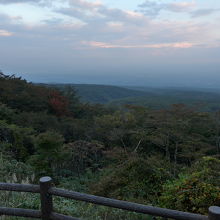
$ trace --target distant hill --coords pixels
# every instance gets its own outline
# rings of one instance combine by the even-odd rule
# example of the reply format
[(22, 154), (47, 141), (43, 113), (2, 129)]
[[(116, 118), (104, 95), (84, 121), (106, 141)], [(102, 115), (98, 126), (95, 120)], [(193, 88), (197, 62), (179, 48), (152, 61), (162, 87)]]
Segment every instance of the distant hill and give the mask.
[(178, 104), (180, 103), (188, 105), (197, 105), (201, 110), (208, 111), (216, 111), (220, 110), (220, 90), (216, 89), (211, 89), (177, 88), (160, 88), (138, 87), (124, 87), (104, 85), (80, 84), (51, 84), (48, 86), (54, 86), (58, 88), (63, 89), (67, 86), (73, 87), (76, 91), (81, 101), (85, 102), (94, 103), (105, 104), (117, 106), (129, 104), (134, 105), (139, 105), (151, 108), (156, 109), (166, 108), (173, 104)]
[(104, 85), (84, 84), (54, 84), (53, 86), (63, 89), (65, 86), (69, 86), (73, 87), (76, 91), (78, 96), (79, 96), (81, 101), (86, 102), (104, 104), (106, 104), (112, 101), (119, 99), (129, 98), (136, 97), (140, 97), (148, 95), (148, 93), (143, 91), (141, 91), (115, 86)]
[(182, 104), (198, 106), (201, 110), (208, 111), (216, 111), (220, 110), (220, 94), (219, 90), (198, 89), (178, 88), (156, 88), (134, 87), (128, 87), (130, 88), (151, 94), (150, 96), (136, 97), (130, 97), (122, 99), (115, 100), (110, 103), (112, 105), (123, 105), (128, 104), (145, 106), (156, 109), (166, 108), (173, 104), (177, 104), (182, 103)]

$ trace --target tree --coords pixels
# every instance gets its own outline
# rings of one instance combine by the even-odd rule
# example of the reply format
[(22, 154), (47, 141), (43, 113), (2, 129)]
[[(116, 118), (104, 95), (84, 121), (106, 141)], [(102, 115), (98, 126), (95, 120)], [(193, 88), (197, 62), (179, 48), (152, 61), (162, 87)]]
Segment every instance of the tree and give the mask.
[(169, 164), (159, 156), (154, 156), (144, 159), (140, 157), (136, 154), (132, 154), (124, 161), (119, 161), (121, 163), (112, 165), (108, 172), (104, 173), (101, 179), (96, 183), (91, 186), (91, 192), (102, 196), (111, 197), (119, 199), (126, 199), (138, 201), (143, 202), (155, 203), (162, 190), (162, 185), (171, 177), (169, 171)]
[(80, 140), (72, 143), (69, 143), (65, 145), (64, 150), (65, 159), (64, 164), (65, 169), (70, 171), (69, 172), (72, 174), (77, 173), (79, 177), (86, 169), (91, 169), (93, 172), (102, 167), (103, 151), (104, 146), (101, 144), (97, 142), (89, 142)]
[(35, 169), (37, 176), (45, 176), (43, 175), (56, 177), (57, 174), (58, 176), (58, 169), (60, 165), (60, 161), (64, 159), (62, 156), (63, 154), (62, 148), (64, 139), (63, 138), (60, 134), (55, 132), (49, 131), (46, 132), (39, 135), (38, 134), (36, 147), (37, 151), (36, 154), (31, 157), (29, 162), (30, 162)]

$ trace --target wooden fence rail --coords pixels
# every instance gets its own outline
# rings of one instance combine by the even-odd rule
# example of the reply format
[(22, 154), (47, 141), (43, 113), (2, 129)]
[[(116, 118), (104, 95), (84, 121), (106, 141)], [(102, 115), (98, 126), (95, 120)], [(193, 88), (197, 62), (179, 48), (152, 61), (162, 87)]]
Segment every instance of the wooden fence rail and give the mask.
[(0, 207), (0, 215), (17, 216), (21, 217), (40, 218), (43, 220), (80, 220), (73, 217), (67, 216), (53, 212), (53, 203), (52, 196), (58, 196), (91, 203), (111, 207), (121, 209), (138, 213), (149, 214), (147, 215), (162, 217), (165, 219), (186, 220), (220, 220), (220, 207), (214, 206), (209, 207), (209, 215), (207, 216), (191, 213), (156, 207), (143, 205), (135, 203), (129, 202), (113, 199), (97, 196), (71, 191), (69, 191), (53, 187), (52, 186), (52, 179), (49, 177), (42, 177), (40, 180), (40, 185), (15, 184), (7, 183), (0, 183), (0, 190), (11, 191), (24, 192), (39, 193), (41, 200), (41, 210), (35, 210), (16, 208)]

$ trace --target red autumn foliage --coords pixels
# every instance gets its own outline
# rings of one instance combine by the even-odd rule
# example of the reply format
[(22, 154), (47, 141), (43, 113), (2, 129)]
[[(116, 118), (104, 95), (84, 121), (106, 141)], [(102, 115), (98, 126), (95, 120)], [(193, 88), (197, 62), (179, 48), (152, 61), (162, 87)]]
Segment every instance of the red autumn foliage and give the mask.
[(67, 98), (63, 96), (57, 91), (52, 91), (51, 93), (50, 91), (49, 100), (49, 105), (51, 109), (52, 112), (58, 116), (68, 116), (70, 114), (69, 107), (69, 102)]

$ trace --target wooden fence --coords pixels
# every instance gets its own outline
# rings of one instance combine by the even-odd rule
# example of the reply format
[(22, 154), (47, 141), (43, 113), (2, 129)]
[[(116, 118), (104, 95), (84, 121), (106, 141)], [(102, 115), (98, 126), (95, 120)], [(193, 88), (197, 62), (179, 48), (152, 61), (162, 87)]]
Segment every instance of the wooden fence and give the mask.
[(41, 210), (32, 210), (28, 209), (16, 208), (0, 207), (0, 215), (16, 216), (34, 218), (40, 218), (43, 220), (80, 220), (73, 217), (67, 216), (53, 212), (53, 203), (52, 196), (57, 196), (86, 202), (96, 204), (125, 210), (149, 215), (154, 216), (163, 217), (164, 219), (189, 220), (220, 220), (220, 207), (212, 206), (209, 209), (209, 215), (207, 216), (174, 210), (143, 205), (135, 203), (102, 197), (87, 194), (71, 191), (69, 191), (53, 187), (52, 184), (52, 179), (49, 177), (41, 177), (39, 185), (23, 184), (0, 183), (0, 190), (9, 191), (39, 193), (41, 200)]

